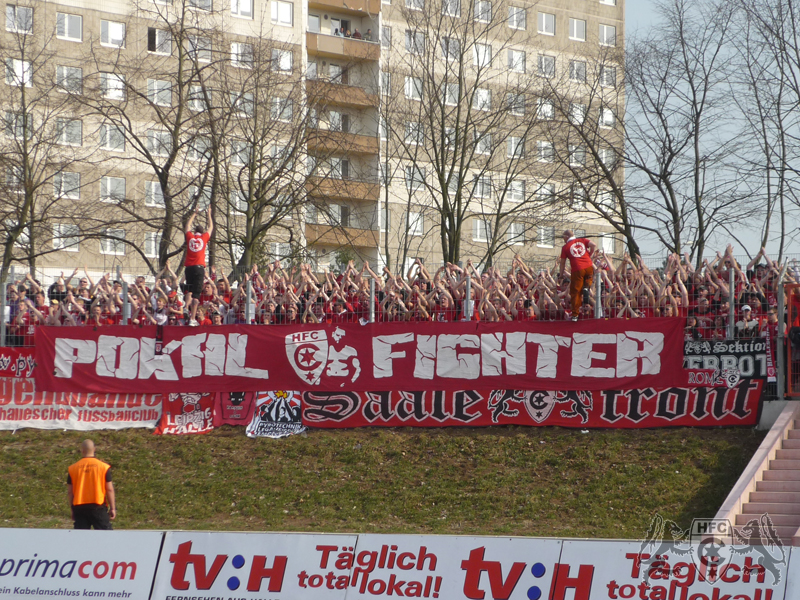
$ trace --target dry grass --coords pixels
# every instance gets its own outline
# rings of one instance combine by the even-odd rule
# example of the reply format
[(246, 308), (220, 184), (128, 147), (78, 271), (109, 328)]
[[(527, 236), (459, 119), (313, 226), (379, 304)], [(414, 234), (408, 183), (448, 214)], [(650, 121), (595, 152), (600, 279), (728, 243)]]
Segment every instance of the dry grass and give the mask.
[[(94, 433), (99, 457), (113, 464), (119, 514), (115, 527), (127, 529), (172, 529), (501, 534), (536, 536), (637, 538), (643, 535), (653, 513), (658, 512), (686, 526), (694, 516), (712, 517), (764, 436), (750, 429), (593, 430), (584, 434), (577, 430), (511, 427), (480, 429), (367, 429), (312, 432), (284, 440), (247, 439), (241, 429), (226, 427), (204, 436), (163, 437), (141, 430)], [(86, 433), (24, 430), (0, 433), (3, 473), (0, 479), (0, 526), (70, 528), (65, 486), (66, 466), (78, 459), (78, 446)]]

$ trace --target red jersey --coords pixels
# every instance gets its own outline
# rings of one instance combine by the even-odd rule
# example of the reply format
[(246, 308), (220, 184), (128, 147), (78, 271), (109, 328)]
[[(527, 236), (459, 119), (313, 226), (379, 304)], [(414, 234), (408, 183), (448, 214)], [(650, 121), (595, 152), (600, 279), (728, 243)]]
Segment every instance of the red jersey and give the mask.
[(210, 237), (208, 233), (199, 234), (191, 232), (186, 232), (185, 237), (187, 245), (187, 250), (185, 266), (205, 266), (205, 253)]
[(588, 249), (589, 240), (585, 238), (572, 238), (563, 245), (561, 253), (561, 258), (569, 258), (571, 269), (574, 272), (594, 266), (590, 255)]

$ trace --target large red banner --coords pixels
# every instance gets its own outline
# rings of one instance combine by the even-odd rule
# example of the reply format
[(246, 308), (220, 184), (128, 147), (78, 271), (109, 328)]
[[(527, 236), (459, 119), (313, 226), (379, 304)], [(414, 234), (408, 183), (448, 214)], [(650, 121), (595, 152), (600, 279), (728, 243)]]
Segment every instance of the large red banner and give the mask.
[(509, 390), (441, 392), (328, 392), (308, 391), (303, 394), (303, 424), (310, 427), (333, 428), (376, 426), (410, 426), (423, 427), (507, 425), (575, 427), (580, 428), (644, 428), (678, 426), (722, 426), (756, 425), (763, 380), (742, 379), (733, 388), (683, 388), (588, 391), (529, 391)]
[(39, 327), (36, 333), (36, 388), (48, 391), (175, 393), (274, 389), (378, 392), (402, 389), (455, 391), (468, 389), (587, 390), (665, 388), (683, 384), (683, 329), (680, 319), (641, 319), (629, 321), (600, 321), (545, 323), (405, 323), (370, 325), (282, 326), (165, 327), (159, 340), (156, 327), (121, 326), (104, 328)]

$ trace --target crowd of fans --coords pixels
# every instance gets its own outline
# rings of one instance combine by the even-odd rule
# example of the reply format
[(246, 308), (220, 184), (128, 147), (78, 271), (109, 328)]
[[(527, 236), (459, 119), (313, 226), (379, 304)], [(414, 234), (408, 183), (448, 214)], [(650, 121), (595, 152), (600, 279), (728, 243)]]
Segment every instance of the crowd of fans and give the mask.
[[(261, 270), (256, 266), (233, 288), (225, 274), (209, 268), (200, 297), (193, 297), (168, 263), (149, 288), (141, 275), (128, 285), (131, 324), (205, 326), (248, 323), (265, 325), (369, 322), (371, 310), (376, 322), (411, 321), (451, 322), (464, 320), (501, 321), (565, 320), (570, 318), (569, 278), (558, 278), (558, 266), (539, 270), (529, 267), (517, 256), (506, 273), (491, 267), (480, 273), (470, 261), (463, 267), (447, 263), (432, 273), (418, 260), (404, 276), (385, 268), (378, 275), (366, 261), (359, 270), (352, 262), (339, 275), (315, 273), (309, 265), (287, 268), (276, 262)], [(650, 269), (643, 262), (626, 256), (616, 261), (601, 251), (594, 254), (595, 276), (600, 278), (600, 316), (607, 319), (630, 319), (644, 317), (669, 317), (685, 319), (686, 339), (728, 339), (731, 271), (733, 279), (735, 337), (746, 338), (764, 336), (768, 330), (777, 336), (780, 265), (771, 260), (763, 249), (744, 268), (733, 258), (731, 246), (711, 260), (704, 260), (700, 268), (694, 268), (688, 256), (669, 255), (664, 268)], [(77, 269), (69, 276), (62, 275), (47, 289), (30, 276), (7, 286), (7, 345), (32, 345), (36, 325), (103, 327), (123, 323), (123, 284), (108, 274), (94, 282), (87, 273), (79, 278)], [(595, 319), (596, 284), (580, 310), (580, 319)], [(784, 283), (800, 282), (800, 272), (790, 267), (784, 275)], [(249, 322), (246, 305), (248, 286), (252, 294)], [(370, 280), (375, 280), (375, 295), (371, 302)]]

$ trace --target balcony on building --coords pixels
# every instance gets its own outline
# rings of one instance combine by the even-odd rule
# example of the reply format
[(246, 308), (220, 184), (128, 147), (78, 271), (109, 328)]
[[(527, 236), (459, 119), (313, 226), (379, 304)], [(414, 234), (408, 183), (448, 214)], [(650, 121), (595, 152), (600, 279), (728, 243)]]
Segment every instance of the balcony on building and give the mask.
[(308, 7), (311, 10), (328, 11), (337, 13), (341, 13), (353, 16), (376, 15), (381, 11), (381, 0), (309, 0)]
[(343, 178), (339, 179), (313, 176), (307, 178), (306, 187), (308, 194), (314, 197), (338, 200), (353, 200), (363, 202), (377, 202), (380, 197), (380, 185), (375, 182)]
[[(345, 59), (351, 61), (378, 61), (380, 57), (381, 45), (376, 41), (368, 42), (368, 41), (342, 37), (324, 33), (306, 32), (308, 55), (336, 59)], [(373, 31), (373, 40), (376, 35)]]
[(307, 223), (305, 226), (305, 231), (307, 243), (311, 246), (316, 245), (322, 245), (340, 247), (351, 246), (359, 248), (374, 248), (378, 246), (379, 242), (379, 233), (377, 230), (315, 224)]
[(310, 105), (333, 105), (358, 109), (365, 108), (377, 108), (379, 103), (378, 95), (364, 88), (344, 83), (338, 83), (323, 79), (307, 79), (307, 88)]
[(377, 137), (336, 131), (314, 129), (309, 131), (307, 145), (309, 152), (321, 155), (340, 153), (359, 155), (372, 155), (378, 153), (379, 145)]

